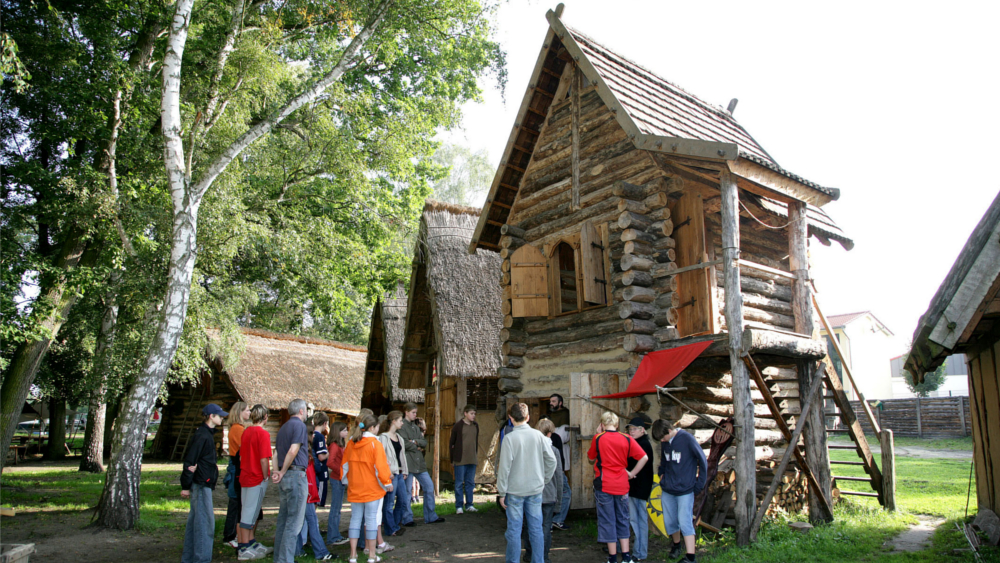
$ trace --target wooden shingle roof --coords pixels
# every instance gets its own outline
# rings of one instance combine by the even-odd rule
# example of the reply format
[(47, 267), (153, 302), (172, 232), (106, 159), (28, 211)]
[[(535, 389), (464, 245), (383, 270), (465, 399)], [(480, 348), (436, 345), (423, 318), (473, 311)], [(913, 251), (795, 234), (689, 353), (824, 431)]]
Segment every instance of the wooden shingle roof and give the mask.
[[(549, 106), (553, 103), (563, 71), (568, 64), (577, 64), (587, 83), (596, 85), (598, 93), (637, 148), (669, 155), (726, 162), (733, 173), (779, 199), (803, 201), (817, 208), (839, 197), (839, 189), (822, 186), (786, 170), (724, 109), (708, 103), (562, 23), (557, 13), (550, 11), (547, 15), (550, 26), (481, 216), (469, 246), (470, 253), (481, 247), (499, 251), (500, 227), (506, 223), (545, 120)], [(847, 247), (853, 245), (825, 213), (811, 213), (824, 227), (823, 239), (836, 239)]]

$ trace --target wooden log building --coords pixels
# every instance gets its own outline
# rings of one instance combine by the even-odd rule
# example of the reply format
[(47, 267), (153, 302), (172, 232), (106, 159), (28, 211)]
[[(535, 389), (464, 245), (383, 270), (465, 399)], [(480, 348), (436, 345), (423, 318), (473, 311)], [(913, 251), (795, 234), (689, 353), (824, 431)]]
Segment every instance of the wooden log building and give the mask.
[(970, 411), (978, 508), (1000, 512), (1000, 243), (1000, 194), (998, 194), (973, 232), (921, 318), (915, 331), (911, 350), (904, 367), (918, 381), (942, 364), (949, 355), (960, 352), (966, 354), (968, 365)]
[[(209, 348), (206, 352), (207, 367), (203, 370), (201, 382), (195, 386), (171, 385), (167, 401), (162, 406), (163, 418), (153, 444), (153, 454), (170, 459), (181, 459), (192, 432), (202, 421), (201, 410), (207, 403), (215, 403), (228, 410), (236, 401), (265, 405), (269, 410), (269, 419), (266, 427), (275, 445), (279, 426), (288, 420), (287, 406), (293, 399), (300, 398), (306, 401), (314, 411), (324, 411), (334, 420), (349, 421), (358, 414), (363, 384), (366, 348), (327, 340), (242, 328), (242, 350), (237, 361), (228, 366), (222, 355)], [(228, 452), (228, 424), (223, 432), (215, 434), (221, 452)], [(220, 339), (218, 332), (212, 332), (209, 341)]]
[(370, 329), (364, 388), (361, 403), (361, 408), (369, 408), (377, 415), (387, 414), (393, 410), (401, 410), (407, 401), (421, 405), (421, 417), (424, 398), (424, 389), (403, 389), (399, 387), (399, 380), (406, 314), (407, 298), (404, 285), (400, 283), (396, 290), (378, 301), (373, 309)]
[[(675, 417), (704, 444), (715, 428), (707, 421), (736, 416), (736, 491), (753, 491), (755, 458), (768, 456), (785, 443), (800, 411), (799, 391), (821, 376), (818, 361), (826, 356), (811, 301), (808, 238), (850, 249), (854, 244), (821, 208), (841, 195), (839, 190), (819, 185), (783, 169), (733, 118), (735, 99), (728, 109), (712, 106), (563, 24), (559, 9), (547, 13), (550, 26), (469, 248), (470, 253), (497, 252), (501, 260), (503, 354), (498, 384), (505, 397), (529, 402), (535, 419), (546, 412), (549, 394), (562, 393), (571, 411), (573, 507), (593, 507), (592, 476), (584, 455), (602, 409), (583, 399), (624, 390), (645, 354), (707, 340), (712, 344), (670, 385), (683, 389), (675, 394), (707, 419), (667, 403), (651, 415)], [(816, 408), (804, 434), (805, 455), (822, 485), (828, 508), (831, 481), (822, 408)], [(776, 418), (748, 374), (743, 356), (753, 359), (782, 414)], [(602, 403), (623, 413), (650, 409), (649, 398)], [(733, 508), (736, 521), (747, 523), (755, 511), (750, 501)]]
[[(428, 465), (437, 484), (439, 474), (452, 474), (448, 442), (451, 428), (461, 418), (464, 407), (471, 402), (482, 414), (496, 410), (498, 396), (497, 371), (500, 366), (500, 334), (502, 321), (500, 279), (501, 260), (496, 252), (486, 251), (471, 256), (466, 250), (479, 216), (479, 209), (428, 200), (423, 210), (412, 265), (400, 367), (399, 388), (405, 392), (422, 392), (425, 400), (422, 416), (427, 422), (430, 445), (426, 453)], [(498, 425), (492, 416), (478, 416), (477, 421), (480, 428), (477, 482), (495, 481), (494, 459), (490, 454), (496, 446)]]

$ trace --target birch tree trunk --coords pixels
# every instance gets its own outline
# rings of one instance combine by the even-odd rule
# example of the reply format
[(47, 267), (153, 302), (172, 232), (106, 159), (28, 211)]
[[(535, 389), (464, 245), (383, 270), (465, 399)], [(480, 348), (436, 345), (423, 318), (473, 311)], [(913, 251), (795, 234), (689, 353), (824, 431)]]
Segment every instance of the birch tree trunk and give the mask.
[(104, 431), (107, 408), (106, 398), (107, 390), (107, 360), (114, 341), (118, 313), (117, 288), (121, 278), (121, 270), (114, 270), (110, 277), (111, 287), (108, 291), (105, 300), (105, 313), (102, 319), (96, 347), (93, 374), (99, 383), (91, 392), (85, 434), (83, 458), (78, 471), (97, 473), (103, 472), (104, 438)]
[[(194, 0), (178, 0), (171, 24), (163, 66), (161, 120), (164, 139), (164, 158), (173, 208), (172, 234), (167, 293), (163, 305), (163, 316), (139, 377), (126, 396), (116, 421), (110, 463), (104, 488), (95, 517), (98, 525), (118, 529), (133, 529), (139, 518), (139, 481), (147, 424), (160, 388), (165, 380), (183, 330), (196, 256), (197, 218), (201, 199), (214, 182), (240, 153), (295, 111), (315, 99), (340, 78), (353, 64), (361, 49), (383, 20), (392, 0), (383, 0), (370, 21), (351, 41), (340, 60), (332, 70), (269, 117), (253, 126), (231, 144), (209, 165), (197, 183), (191, 183), (191, 170), (186, 168), (180, 109), (181, 66)], [(236, 9), (242, 9), (242, 1)]]

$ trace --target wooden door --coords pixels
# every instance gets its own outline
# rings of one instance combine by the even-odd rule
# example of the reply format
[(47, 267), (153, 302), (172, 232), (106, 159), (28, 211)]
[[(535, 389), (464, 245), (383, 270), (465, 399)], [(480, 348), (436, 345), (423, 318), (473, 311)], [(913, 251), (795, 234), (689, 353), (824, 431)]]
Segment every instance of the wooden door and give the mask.
[[(601, 415), (606, 409), (591, 402), (583, 400), (577, 397), (591, 398), (596, 395), (604, 395), (623, 391), (627, 386), (626, 376), (600, 374), (578, 373), (571, 373), (570, 394), (566, 399), (570, 409), (570, 457), (568, 461), (570, 465), (570, 478), (572, 494), (572, 509), (595, 508), (593, 483), (594, 477), (593, 467), (587, 456), (594, 433), (601, 421)], [(595, 402), (626, 415), (627, 400), (604, 400), (598, 399)], [(627, 421), (620, 419), (619, 424), (623, 428)]]
[(491, 457), (491, 448), (494, 442), (498, 437), (499, 427), (492, 412), (483, 412), (484, 417), (477, 414), (477, 421), (479, 428), (476, 483), (495, 483), (496, 479), (494, 465), (496, 460)]
[[(684, 272), (678, 275), (678, 291), (681, 303), (677, 310), (677, 328), (680, 337), (701, 334), (710, 334), (716, 332), (712, 289), (710, 282), (713, 278), (710, 267)], [(707, 262), (704, 209), (701, 193), (687, 192), (674, 205), (670, 212), (676, 227), (673, 235), (676, 245), (676, 264), (680, 268)]]
[[(454, 417), (457, 394), (457, 378), (451, 377), (445, 377), (441, 380), (440, 399), (440, 413), (441, 418), (440, 425), (440, 461), (439, 470), (453, 475), (453, 470), (450, 455), (449, 439), (452, 427), (456, 421)], [(427, 424), (430, 432), (431, 427), (430, 423)]]

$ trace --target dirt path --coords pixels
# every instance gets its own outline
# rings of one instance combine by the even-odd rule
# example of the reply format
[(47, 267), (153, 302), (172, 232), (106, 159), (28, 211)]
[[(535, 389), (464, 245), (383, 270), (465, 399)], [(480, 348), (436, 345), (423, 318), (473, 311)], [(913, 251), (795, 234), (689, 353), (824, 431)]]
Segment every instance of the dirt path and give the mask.
[[(919, 446), (903, 446), (895, 445), (895, 452), (896, 456), (914, 457), (926, 459), (936, 458), (937, 459), (972, 459), (972, 451), (968, 450), (936, 449), (927, 448)], [(881, 454), (881, 450), (879, 445), (875, 443), (869, 442), (871, 449), (874, 454)], [(831, 440), (831, 443), (835, 443), (839, 445), (850, 444), (850, 440)]]
[(892, 553), (911, 552), (921, 551), (929, 547), (934, 531), (946, 520), (926, 515), (917, 515), (919, 522), (885, 544), (893, 549)]

